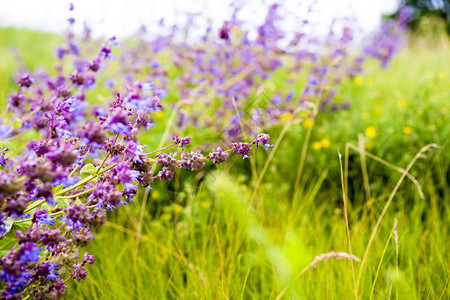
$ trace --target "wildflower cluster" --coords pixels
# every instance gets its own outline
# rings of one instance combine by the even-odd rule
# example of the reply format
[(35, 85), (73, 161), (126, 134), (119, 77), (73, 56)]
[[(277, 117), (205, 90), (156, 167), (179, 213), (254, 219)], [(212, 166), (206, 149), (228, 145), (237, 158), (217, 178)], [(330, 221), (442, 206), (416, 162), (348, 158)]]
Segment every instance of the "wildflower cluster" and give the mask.
[[(87, 274), (86, 265), (94, 263), (94, 256), (81, 250), (90, 244), (94, 238), (92, 230), (101, 227), (105, 222), (108, 210), (116, 209), (135, 200), (139, 186), (150, 189), (154, 180), (171, 180), (178, 169), (196, 170), (203, 168), (209, 160), (214, 164), (225, 163), (232, 151), (247, 158), (251, 148), (261, 144), (268, 145), (268, 135), (260, 135), (249, 143), (239, 143), (239, 147), (232, 146), (223, 152), (219, 146), (215, 152), (204, 155), (200, 152), (184, 149), (192, 142), (190, 137), (173, 136), (172, 143), (160, 149), (149, 150), (138, 141), (138, 132), (153, 128), (152, 114), (162, 110), (161, 99), (153, 83), (139, 81), (129, 82), (123, 94), (116, 93), (114, 101), (102, 107), (97, 106), (91, 107), (84, 92), (95, 87), (97, 74), (112, 56), (113, 38), (99, 50), (92, 60), (81, 59), (75, 43), (57, 50), (59, 60), (70, 54), (75, 54), (74, 70), (66, 71), (59, 64), (57, 75), (53, 76), (43, 72), (37, 74), (20, 76), (17, 80), (18, 90), (8, 96), (8, 109), (12, 115), (9, 124), (2, 125), (2, 144), (14, 139), (22, 140), (30, 131), (37, 137), (27, 142), (23, 148), (11, 155), (8, 148), (0, 148), (0, 245), (2, 252), (0, 263), (0, 279), (3, 285), (0, 298), (15, 299), (28, 295), (35, 299), (56, 299), (62, 296), (67, 288), (67, 282), (72, 279), (83, 280)], [(166, 152), (171, 148), (180, 148), (180, 152)]]
[[(322, 37), (316, 36), (313, 7), (308, 8), (308, 14), (296, 17), (291, 22), (299, 25), (295, 31), (283, 31), (283, 22), (286, 16), (283, 5), (273, 4), (268, 7), (266, 17), (262, 23), (252, 28), (238, 17), (242, 12), (243, 5), (235, 5), (232, 17), (216, 30), (209, 26), (199, 42), (188, 43), (187, 40), (196, 40), (188, 33), (199, 30), (193, 22), (202, 16), (188, 16), (185, 26), (165, 28), (163, 19), (155, 39), (145, 28), (138, 32), (137, 39), (141, 42), (134, 46), (125, 47), (120, 60), (122, 68), (132, 78), (152, 78), (164, 89), (176, 94), (173, 106), (177, 113), (177, 123), (178, 128), (197, 127), (211, 127), (221, 134), (221, 138), (230, 141), (248, 134), (255, 135), (261, 129), (295, 117), (299, 118), (299, 106), (304, 111), (310, 111), (304, 118), (312, 117), (311, 108), (316, 107), (323, 111), (333, 111), (349, 108), (349, 99), (339, 99), (340, 86), (364, 72), (364, 64), (371, 57), (378, 59), (384, 67), (403, 44), (402, 35), (411, 12), (408, 8), (402, 9), (402, 17), (397, 21), (385, 21), (377, 32), (366, 38), (356, 38), (358, 25), (352, 20), (336, 18), (330, 26), (328, 34)], [(269, 88), (267, 83), (280, 68), (289, 74), (284, 83)], [(161, 53), (170, 53), (172, 58), (170, 69), (161, 63)], [(306, 78), (306, 82), (299, 82), (297, 78)], [(177, 73), (176, 77), (171, 76), (171, 69)]]

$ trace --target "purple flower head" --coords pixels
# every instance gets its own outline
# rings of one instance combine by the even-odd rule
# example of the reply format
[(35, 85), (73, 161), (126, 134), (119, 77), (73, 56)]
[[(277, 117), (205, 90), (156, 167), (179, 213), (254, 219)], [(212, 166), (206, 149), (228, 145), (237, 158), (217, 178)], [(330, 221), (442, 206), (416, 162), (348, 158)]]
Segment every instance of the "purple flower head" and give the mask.
[(131, 134), (131, 123), (127, 121), (128, 113), (122, 109), (114, 109), (106, 119), (104, 123), (105, 126), (110, 129), (113, 133), (127, 135), (127, 136)]
[(177, 134), (171, 138), (177, 145), (179, 145), (182, 149), (184, 145), (189, 145), (191, 138), (189, 137), (180, 138), (178, 134)]
[(204, 161), (205, 157), (198, 151), (197, 152), (191, 151), (190, 153), (188, 152), (184, 152), (181, 154), (181, 158), (182, 164), (181, 162), (181, 167), (192, 170), (199, 169), (203, 168), (205, 166), (205, 162)]
[(255, 146), (258, 147), (260, 142), (264, 147), (265, 145), (266, 149), (266, 151), (269, 147), (273, 147), (275, 145), (271, 145), (267, 142), (269, 142), (270, 136), (269, 135), (264, 133), (260, 133), (254, 141), (255, 142)]
[(74, 55), (79, 55), (79, 51), (78, 47), (75, 43), (71, 42), (70, 44), (69, 42), (69, 52)]
[(7, 215), (3, 213), (0, 213), (0, 237), (4, 235), (7, 231), (6, 225), (5, 223), (6, 218), (7, 220)]
[(101, 60), (100, 57), (95, 58), (92, 62), (91, 61), (88, 65), (89, 70), (94, 71), (92, 72), (97, 72), (100, 68), (101, 64)]
[(40, 258), (39, 256), (42, 251), (42, 249), (32, 242), (28, 242), (24, 244), (23, 244), (19, 251), (20, 258), (19, 261), (23, 263), (30, 262), (37, 262), (41, 259)]
[(124, 162), (122, 161), (117, 164), (112, 170), (115, 177), (119, 182), (135, 190), (135, 186), (130, 183), (137, 181), (139, 176), (139, 171), (133, 170), (131, 168), (129, 163), (128, 162)]
[(55, 52), (55, 55), (58, 59), (62, 60), (67, 52), (66, 48), (62, 46), (58, 46)]
[(403, 26), (411, 20), (414, 13), (414, 8), (410, 6), (404, 6), (400, 8), (399, 13), (398, 20), (402, 27)]
[(161, 153), (156, 156), (158, 164), (159, 164), (164, 167), (175, 167), (177, 163), (177, 160), (173, 157), (178, 153), (174, 153), (171, 152), (167, 153)]
[(101, 148), (104, 143), (106, 142), (107, 138), (107, 134), (104, 130), (103, 126), (99, 122), (95, 122), (89, 119), (86, 124), (79, 127), (79, 129), (77, 132), (77, 136), (85, 143), (90, 145), (93, 149)]
[(217, 147), (216, 151), (210, 153), (207, 157), (207, 158), (212, 160), (214, 164), (220, 164), (226, 162), (228, 159), (228, 152), (223, 152), (221, 146)]
[(228, 41), (229, 39), (230, 28), (228, 22), (224, 22), (223, 26), (219, 29), (219, 37), (220, 39)]
[(25, 96), (21, 93), (13, 93), (9, 95), (8, 94), (7, 100), (8, 104), (7, 107), (9, 111), (11, 108), (16, 112), (21, 109), (22, 109), (25, 104), (26, 104), (26, 100)]
[(17, 80), (17, 84), (21, 86), (22, 87), (29, 88), (35, 80), (32, 78), (31, 78), (29, 74), (27, 74), (22, 76)]
[(114, 36), (112, 37), (108, 40), (108, 44), (109, 43), (116, 47), (120, 45), (121, 43), (121, 41), (120, 41)]
[(313, 85), (317, 85), (319, 82), (319, 78), (318, 78), (314, 76), (310, 76), (308, 80), (308, 84)]
[(71, 166), (74, 162), (78, 160), (79, 156), (78, 153), (71, 145), (67, 144), (64, 144), (59, 147), (54, 149), (51, 149), (45, 156), (51, 161), (56, 164), (63, 165), (61, 166), (67, 167)]
[(33, 218), (33, 222), (35, 222), (39, 224), (40, 225), (54, 225), (55, 219), (55, 217), (49, 215), (47, 210), (38, 208), (35, 212)]
[(36, 272), (33, 277), (37, 277), (37, 279), (41, 278), (44, 280), (55, 280), (61, 277), (57, 274), (55, 269), (59, 266), (46, 261), (38, 265)]
[(24, 211), (30, 202), (30, 196), (25, 192), (20, 192), (6, 198), (5, 201), (7, 205), (4, 209), (5, 213), (6, 212), (14, 218), (16, 219), (21, 217), (23, 215)]
[(86, 251), (84, 255), (84, 257), (83, 262), (86, 263), (90, 264), (90, 265), (94, 264), (95, 261), (94, 256), (95, 255), (90, 255), (88, 251)]
[(10, 125), (0, 125), (0, 140), (3, 140), (11, 136), (12, 134), (11, 135), (12, 126)]
[(91, 215), (89, 211), (85, 205), (78, 205), (76, 204), (64, 210), (66, 214), (64, 218), (64, 222), (69, 225), (75, 228), (79, 228), (85, 225), (88, 225)]
[(104, 58), (106, 58), (104, 59), (112, 58), (111, 48), (107, 46), (103, 46), (100, 51), (100, 55)]
[(145, 151), (143, 150), (144, 146), (139, 144), (132, 141), (130, 141), (128, 145), (125, 149), (125, 153), (129, 159), (130, 158), (131, 158), (133, 162), (143, 163), (141, 156), (145, 156)]
[(5, 152), (6, 152), (10, 149), (6, 148), (2, 149), (0, 146), (0, 166), (5, 166), (9, 159), (10, 158), (5, 158)]
[(240, 142), (238, 143), (231, 143), (230, 146), (232, 147), (232, 151), (233, 151), (242, 156), (243, 156), (244, 160), (246, 158), (251, 158), (248, 154), (250, 153), (251, 149), (251, 147), (249, 143), (244, 143)]
[(77, 279), (78, 281), (83, 280), (85, 279), (87, 275), (87, 271), (85, 267), (80, 265), (81, 264), (77, 264), (76, 266), (75, 264), (74, 270), (71, 276), (73, 279)]
[(174, 176), (174, 172), (168, 168), (167, 167), (163, 167), (163, 169), (158, 173), (157, 177), (161, 180), (169, 180), (173, 178)]
[(153, 82), (143, 82), (141, 85), (143, 86), (141, 87), (144, 92), (146, 92), (151, 91), (155, 89), (155, 83)]
[(141, 126), (146, 128), (148, 130), (154, 127), (154, 124), (153, 120), (148, 112), (142, 111), (138, 111), (136, 121), (137, 124)]

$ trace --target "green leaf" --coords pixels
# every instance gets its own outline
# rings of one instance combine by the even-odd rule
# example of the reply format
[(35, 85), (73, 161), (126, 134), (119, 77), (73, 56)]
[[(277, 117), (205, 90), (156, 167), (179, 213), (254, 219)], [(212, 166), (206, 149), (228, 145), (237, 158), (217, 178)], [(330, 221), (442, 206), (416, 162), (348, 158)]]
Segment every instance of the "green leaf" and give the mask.
[(93, 164), (88, 164), (84, 165), (82, 169), (80, 171), (81, 174), (85, 174), (83, 173), (89, 174), (91, 175), (96, 173), (97, 169)]
[(56, 193), (62, 190), (63, 189), (63, 185), (62, 184), (55, 187), (53, 192)]
[(62, 208), (66, 208), (70, 207), (70, 206), (66, 200), (61, 198), (59, 198), (55, 199), (59, 202)]
[(14, 223), (13, 222), (11, 218), (10, 218), (5, 222), (9, 228), (7, 233), (1, 237), (0, 244), (0, 256), (2, 257), (6, 255), (12, 248), (16, 243), (17, 241), (17, 237), (15, 233), (18, 229), (19, 230), (24, 232), (28, 230), (31, 225), (31, 219), (30, 221)]

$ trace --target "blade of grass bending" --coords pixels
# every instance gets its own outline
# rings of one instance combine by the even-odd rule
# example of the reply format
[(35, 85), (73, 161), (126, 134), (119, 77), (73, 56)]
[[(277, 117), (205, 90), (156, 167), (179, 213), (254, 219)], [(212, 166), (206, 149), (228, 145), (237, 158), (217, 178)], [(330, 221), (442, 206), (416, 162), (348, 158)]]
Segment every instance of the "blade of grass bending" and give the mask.
[(417, 160), (418, 159), (423, 156), (423, 153), (433, 148), (440, 148), (435, 144), (429, 144), (424, 147), (416, 154), (402, 174), (396, 185), (390, 195), (381, 213), (373, 230), (368, 243), (365, 250), (359, 271), (357, 283), (357, 292), (359, 289), (360, 283), (361, 281), (362, 273), (364, 269), (368, 254), (369, 251), (375, 236), (382, 222), (388, 208), (405, 177), (406, 177), (409, 171)]

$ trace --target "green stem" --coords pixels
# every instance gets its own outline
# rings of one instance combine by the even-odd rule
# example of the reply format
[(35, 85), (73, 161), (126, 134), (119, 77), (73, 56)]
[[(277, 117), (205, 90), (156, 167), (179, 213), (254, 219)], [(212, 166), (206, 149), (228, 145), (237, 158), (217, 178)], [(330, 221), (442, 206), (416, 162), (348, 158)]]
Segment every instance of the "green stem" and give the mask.
[(160, 152), (171, 147), (175, 145), (175, 142), (171, 144), (160, 149), (147, 153), (146, 156), (148, 156), (152, 154)]
[(95, 187), (94, 187), (90, 189), (79, 193), (77, 194), (66, 196), (60, 196), (57, 198), (65, 199), (69, 199), (79, 197), (89, 193), (95, 190), (97, 188)]
[[(80, 165), (76, 165), (74, 169), (73, 169), (69, 175), (69, 177), (72, 177), (79, 168)], [(90, 149), (88, 149), (87, 153), (86, 153), (84, 158), (81, 161), (81, 163), (84, 163), (90, 153)]]
[(39, 200), (34, 202), (27, 207), (24, 211), (24, 213), (28, 212), (32, 210), (42, 204), (46, 202), (46, 199), (41, 199), (43, 200)]

